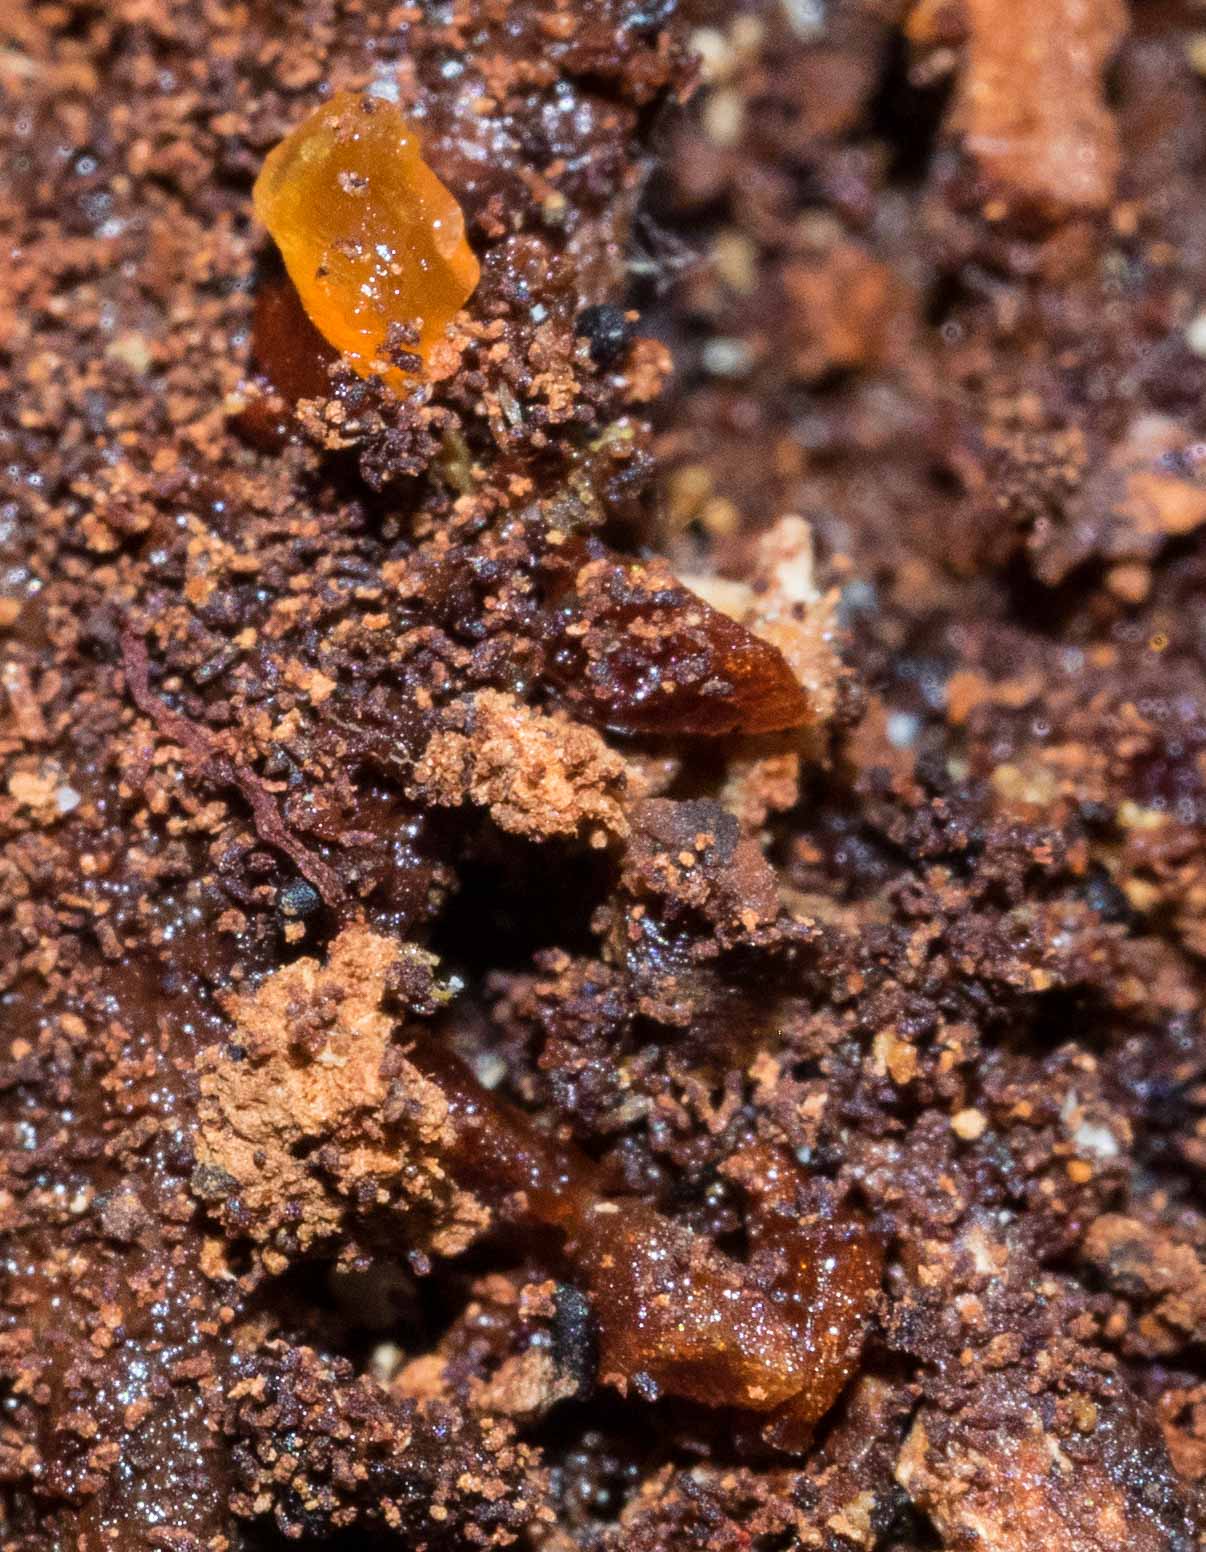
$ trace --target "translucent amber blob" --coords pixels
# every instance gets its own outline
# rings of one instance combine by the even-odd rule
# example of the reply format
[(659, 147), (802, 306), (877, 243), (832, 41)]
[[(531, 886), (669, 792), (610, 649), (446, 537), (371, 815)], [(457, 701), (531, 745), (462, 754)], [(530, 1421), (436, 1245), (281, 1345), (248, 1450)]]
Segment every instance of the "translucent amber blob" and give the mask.
[(553, 585), (559, 627), (547, 671), (578, 716), (618, 733), (715, 736), (777, 732), (805, 726), (816, 719), (811, 703), (778, 649), (714, 608), (677, 581), (661, 561), (636, 562), (614, 554), (597, 542), (575, 539), (558, 548), (558, 561), (576, 570)]
[(364, 373), (381, 372), (397, 387), (422, 370), (432, 348), (478, 284), (480, 267), (465, 237), (463, 214), (454, 198), (422, 159), (417, 138), (397, 108), (380, 99), (342, 92), (311, 116), (269, 154), (254, 188), (255, 211), (275, 240), (307, 314), (324, 338)]
[(278, 393), (291, 404), (302, 398), (313, 398), (330, 393), (328, 370), (338, 359), (338, 355), (316, 329), (304, 310), (291, 280), (282, 275), (261, 284), (256, 292), (252, 330), (252, 353), (256, 366), (265, 373)]
[(530, 1224), (558, 1231), (590, 1306), (597, 1334), (600, 1380), (652, 1398), (664, 1392), (709, 1406), (732, 1406), (758, 1416), (765, 1441), (792, 1454), (806, 1450), (814, 1425), (834, 1403), (856, 1369), (882, 1275), (883, 1250), (869, 1232), (853, 1220), (799, 1224), (794, 1204), (795, 1165), (763, 1165), (760, 1187), (769, 1200), (767, 1211), (752, 1216), (747, 1226), (752, 1250), (770, 1253), (779, 1270), (771, 1277), (730, 1259), (705, 1239), (641, 1201), (615, 1198), (606, 1192), (597, 1164), (534, 1129), (526, 1117), (480, 1086), (454, 1055), (420, 1037), (407, 1056), (443, 1092), (455, 1140), (440, 1161), (452, 1177), (492, 1200), (509, 1203)]

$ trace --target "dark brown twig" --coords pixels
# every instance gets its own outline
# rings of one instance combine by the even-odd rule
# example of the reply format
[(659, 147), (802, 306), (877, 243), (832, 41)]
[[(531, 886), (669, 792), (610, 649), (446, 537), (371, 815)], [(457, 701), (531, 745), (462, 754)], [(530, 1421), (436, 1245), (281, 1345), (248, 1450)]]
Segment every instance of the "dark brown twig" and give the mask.
[(251, 769), (217, 748), (209, 731), (169, 706), (150, 686), (150, 660), (146, 642), (130, 624), (125, 625), (121, 635), (123, 669), (129, 693), (140, 711), (151, 720), (159, 733), (179, 745), (202, 773), (217, 784), (236, 787), (249, 805), (259, 839), (287, 855), (330, 907), (345, 902), (346, 892), (336, 873), (289, 832), (270, 793)]

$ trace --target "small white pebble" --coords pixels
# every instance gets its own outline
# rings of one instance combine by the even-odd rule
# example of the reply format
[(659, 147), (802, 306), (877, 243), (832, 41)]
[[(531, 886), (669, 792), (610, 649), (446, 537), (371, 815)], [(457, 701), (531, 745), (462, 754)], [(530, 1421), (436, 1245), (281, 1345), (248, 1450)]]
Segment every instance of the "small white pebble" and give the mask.
[(144, 373), (152, 362), (151, 350), (145, 337), (135, 332), (128, 332), (112, 340), (106, 347), (106, 356), (120, 361), (137, 373)]
[(405, 1358), (404, 1350), (392, 1342), (383, 1342), (373, 1349), (369, 1361), (369, 1370), (381, 1384), (388, 1384), (393, 1378)]
[(62, 785), (55, 792), (56, 805), (60, 813), (64, 814), (72, 812), (81, 803), (81, 796), (77, 791), (68, 785)]
[(913, 713), (896, 711), (889, 714), (886, 721), (886, 734), (889, 741), (894, 747), (905, 749), (912, 747), (916, 740), (921, 728), (920, 718)]
[(716, 337), (707, 341), (703, 349), (703, 365), (709, 374), (716, 377), (739, 377), (748, 373), (752, 364), (751, 352), (747, 344), (740, 339)]
[(730, 147), (736, 145), (742, 134), (745, 116), (745, 103), (740, 93), (732, 89), (722, 89), (714, 92), (706, 101), (703, 112), (703, 125), (708, 136), (714, 143), (723, 147)]
[(733, 51), (727, 38), (719, 29), (712, 27), (701, 27), (692, 34), (690, 43), (700, 62), (702, 78), (707, 83), (714, 83), (726, 78), (731, 71), (733, 63)]
[(1206, 357), (1206, 312), (1201, 312), (1190, 323), (1186, 329), (1186, 340), (1192, 352), (1200, 357)]
[(1074, 1134), (1074, 1140), (1081, 1150), (1092, 1153), (1104, 1158), (1116, 1157), (1120, 1151), (1117, 1138), (1111, 1130), (1103, 1125), (1086, 1121), (1079, 1126)]
[(480, 1084), (489, 1091), (495, 1089), (506, 1075), (506, 1065), (497, 1053), (490, 1051), (482, 1051), (473, 1055), (471, 1063), (475, 1076)]
[(823, 32), (826, 21), (824, 0), (782, 0), (782, 5), (792, 28), (800, 38), (811, 38)]

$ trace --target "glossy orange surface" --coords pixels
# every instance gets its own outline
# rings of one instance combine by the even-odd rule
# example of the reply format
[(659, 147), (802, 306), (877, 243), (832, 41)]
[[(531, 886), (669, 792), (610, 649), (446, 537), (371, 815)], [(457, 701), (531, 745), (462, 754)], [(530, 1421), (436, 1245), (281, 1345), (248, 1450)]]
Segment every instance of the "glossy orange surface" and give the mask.
[(322, 336), (363, 374), (381, 373), (396, 387), (422, 372), (431, 351), (478, 284), (480, 267), (465, 237), (464, 219), (457, 201), (422, 159), (418, 139), (401, 112), (388, 101), (342, 92), (308, 118), (269, 154), (254, 187), (255, 211), (276, 242), (305, 311)]

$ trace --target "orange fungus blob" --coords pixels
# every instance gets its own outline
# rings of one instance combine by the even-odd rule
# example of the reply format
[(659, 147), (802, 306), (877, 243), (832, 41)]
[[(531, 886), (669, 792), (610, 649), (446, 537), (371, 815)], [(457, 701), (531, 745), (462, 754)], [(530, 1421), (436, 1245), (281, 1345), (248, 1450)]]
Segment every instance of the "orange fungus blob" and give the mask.
[(344, 91), (314, 113), (269, 154), (254, 187), (254, 209), (277, 243), (305, 311), (324, 338), (363, 374), (380, 373), (395, 384), (423, 370), (432, 349), (479, 282), (480, 268), (465, 236), (464, 219), (456, 200), (422, 159), (417, 137), (398, 108), (383, 100)]

